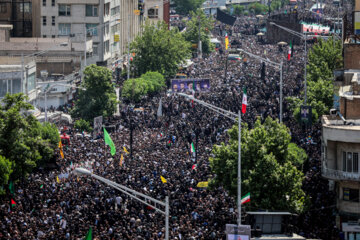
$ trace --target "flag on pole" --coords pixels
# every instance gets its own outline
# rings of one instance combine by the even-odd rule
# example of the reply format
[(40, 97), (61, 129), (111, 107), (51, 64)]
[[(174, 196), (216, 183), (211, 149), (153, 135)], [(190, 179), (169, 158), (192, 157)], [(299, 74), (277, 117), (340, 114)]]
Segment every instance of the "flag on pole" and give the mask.
[(196, 170), (197, 166), (197, 164), (193, 164), (195, 165), (192, 165), (192, 170)]
[(167, 183), (167, 180), (162, 176), (160, 176), (162, 183)]
[(229, 42), (228, 35), (226, 32), (225, 39), (225, 49), (227, 50), (229, 46)]
[(243, 88), (243, 92), (242, 105), (242, 110), (241, 110), (244, 115), (246, 113), (247, 101), (247, 89), (245, 88)]
[(16, 206), (16, 202), (12, 199), (11, 200), (11, 207), (15, 207)]
[(110, 136), (106, 130), (107, 129), (103, 128), (104, 130), (104, 136), (105, 144), (110, 146), (111, 150), (111, 153), (112, 157), (114, 154), (115, 156), (116, 150), (115, 146)]
[(242, 204), (249, 202), (250, 202), (250, 193), (247, 193), (243, 198), (242, 196), (241, 203)]
[(195, 153), (195, 148), (193, 143), (191, 143), (190, 151), (191, 153)]
[(13, 181), (10, 181), (9, 186), (9, 190), (11, 194), (14, 194), (15, 190), (14, 192), (14, 186)]
[(63, 148), (62, 143), (60, 139), (59, 144), (60, 154), (62, 158), (63, 160), (64, 158)]
[(92, 227), (90, 227), (88, 232), (85, 237), (84, 240), (92, 240), (93, 239), (92, 236)]
[(292, 52), (292, 43), (290, 40), (290, 43), (288, 53), (288, 60), (292, 59), (291, 58)]
[(123, 149), (125, 153), (129, 154), (129, 152), (127, 150), (125, 146), (124, 145)]
[(42, 183), (40, 186), (40, 189), (43, 189), (44, 185)]
[(58, 176), (57, 177), (56, 179), (57, 183), (60, 183), (60, 180)]
[(122, 166), (124, 158), (122, 153), (121, 155), (120, 162), (119, 164), (121, 168), (121, 166)]
[(162, 117), (162, 99), (160, 98), (159, 106), (157, 112), (157, 117)]

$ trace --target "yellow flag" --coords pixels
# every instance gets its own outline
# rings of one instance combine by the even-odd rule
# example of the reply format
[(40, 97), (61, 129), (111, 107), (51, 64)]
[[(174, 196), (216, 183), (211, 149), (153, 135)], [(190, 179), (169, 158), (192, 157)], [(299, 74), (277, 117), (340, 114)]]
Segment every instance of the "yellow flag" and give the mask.
[(124, 158), (122, 153), (121, 156), (121, 157), (119, 165), (122, 166)]
[(125, 153), (129, 154), (129, 153), (126, 148), (125, 145), (123, 148)]
[(57, 180), (56, 178), (57, 183), (60, 183), (60, 180), (58, 176), (57, 175)]
[(197, 185), (197, 187), (201, 188), (205, 188), (208, 187), (208, 182), (199, 182)]
[(63, 160), (64, 158), (63, 148), (62, 143), (60, 139), (59, 144), (60, 154), (62, 158)]
[(163, 183), (167, 183), (167, 180), (162, 176), (160, 176), (161, 180)]

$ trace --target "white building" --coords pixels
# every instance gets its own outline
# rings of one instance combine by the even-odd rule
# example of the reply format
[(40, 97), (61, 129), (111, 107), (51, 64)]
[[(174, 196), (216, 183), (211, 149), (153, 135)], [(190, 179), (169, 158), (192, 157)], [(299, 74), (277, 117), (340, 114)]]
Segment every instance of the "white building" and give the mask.
[[(87, 60), (87, 64), (96, 63), (106, 66), (112, 64), (114, 60), (121, 57), (125, 52), (128, 41), (128, 29), (130, 33), (130, 40), (140, 32), (140, 16), (134, 15), (134, 10), (138, 9), (138, 0), (85, 0), (42, 0), (41, 9), (41, 36), (45, 38), (55, 38), (65, 36), (70, 36), (80, 42), (85, 42), (85, 33), (93, 39), (93, 57), (89, 56)], [(114, 41), (114, 34), (119, 36), (118, 42)]]
[(36, 80), (35, 76), (36, 72), (36, 66), (35, 61), (31, 60), (27, 60), (23, 61), (21, 57), (12, 57), (0, 56), (0, 99), (4, 97), (7, 93), (14, 94), (19, 93), (23, 93), (29, 97), (29, 102), (32, 103), (36, 100)]

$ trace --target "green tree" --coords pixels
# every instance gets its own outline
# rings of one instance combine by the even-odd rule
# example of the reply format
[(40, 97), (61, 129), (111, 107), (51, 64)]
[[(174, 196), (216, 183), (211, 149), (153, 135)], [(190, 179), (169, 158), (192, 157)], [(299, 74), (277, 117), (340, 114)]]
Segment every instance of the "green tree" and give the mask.
[(83, 119), (80, 119), (75, 121), (74, 127), (80, 131), (92, 132), (93, 129), (92, 128), (89, 122)]
[(148, 72), (146, 73), (141, 75), (140, 78), (144, 79), (145, 81), (149, 82), (150, 85), (152, 85), (152, 92), (150, 93), (156, 93), (163, 89), (166, 85), (164, 76), (161, 73), (157, 72)]
[(176, 11), (179, 13), (183, 15), (187, 15), (190, 11), (196, 11), (202, 4), (205, 0), (174, 0), (174, 2), (176, 6)]
[(149, 82), (148, 82), (141, 78), (138, 78), (134, 79), (129, 79), (124, 82), (122, 90), (122, 96), (127, 99), (133, 101), (137, 102), (141, 100), (141, 98), (147, 95), (149, 91), (150, 87)]
[(254, 14), (259, 14), (266, 13), (268, 10), (268, 6), (258, 3), (254, 3), (249, 6), (249, 11), (253, 13)]
[(149, 71), (156, 71), (168, 78), (173, 77), (176, 73), (178, 69), (178, 65), (185, 62), (183, 61), (190, 56), (190, 44), (185, 40), (183, 36), (176, 28), (169, 30), (167, 25), (163, 22), (160, 22), (156, 25), (146, 22), (143, 28), (142, 34), (138, 35), (131, 44), (131, 48), (136, 54), (132, 63), (135, 67), (135, 71), (138, 77), (139, 76)]
[[(333, 81), (333, 71), (336, 69), (342, 68), (343, 62), (342, 58), (341, 43), (340, 41), (336, 41), (332, 38), (325, 41), (319, 38), (317, 43), (311, 48), (308, 55), (307, 74), (307, 105), (312, 106), (313, 122), (318, 121), (318, 117), (327, 113), (333, 104), (333, 94), (334, 90)], [(295, 97), (290, 97), (288, 100), (292, 109), (294, 118), (300, 123), (300, 107), (304, 101)]]
[(239, 16), (242, 15), (245, 9), (244, 6), (240, 5), (233, 5), (234, 9), (234, 14)]
[(19, 179), (26, 176), (26, 174), (31, 172), (33, 168), (42, 163), (53, 159), (56, 144), (59, 140), (59, 135), (55, 126), (48, 124), (41, 125), (33, 115), (26, 113), (34, 107), (25, 101), (28, 98), (21, 93), (12, 95), (8, 94), (1, 100), (0, 107), (0, 154), (11, 162), (11, 166), (13, 171), (11, 175), (13, 180)]
[[(305, 198), (305, 194), (301, 188), (303, 177), (303, 173), (295, 166), (301, 166), (307, 157), (304, 151), (295, 145), (290, 143), (291, 138), (288, 130), (285, 125), (279, 123), (271, 118), (267, 118), (263, 124), (257, 120), (253, 129), (249, 130), (247, 124), (243, 124), (241, 138), (242, 150), (242, 193), (250, 192), (252, 201), (251, 206), (257, 209), (278, 210), (287, 210), (293, 212), (302, 212), (304, 208)], [(213, 151), (213, 157), (210, 158), (210, 166), (215, 176), (211, 181), (211, 186), (224, 186), (232, 195), (236, 196), (237, 190), (237, 180), (238, 130), (237, 126), (233, 126), (233, 128), (228, 132), (230, 139), (228, 144), (223, 143), (219, 146), (214, 146)], [(294, 159), (297, 153), (298, 158)]]
[(10, 161), (4, 157), (0, 155), (0, 195), (1, 195), (5, 194), (6, 190), (5, 192), (4, 185), (6, 185), (8, 183), (10, 176), (13, 170), (12, 169), (12, 165), (11, 161)]
[(112, 77), (111, 71), (105, 67), (97, 66), (93, 64), (87, 67), (86, 67), (84, 71), (85, 76), (82, 86), (87, 90), (79, 90), (79, 94), (75, 106), (71, 112), (72, 118), (79, 118), (83, 119), (87, 121), (92, 121), (94, 117), (101, 116), (107, 117), (112, 116), (116, 109), (117, 100), (116, 99), (116, 94), (111, 81)]
[(197, 12), (191, 11), (190, 14), (190, 18), (191, 19), (186, 22), (186, 31), (184, 35), (186, 40), (192, 43), (198, 43), (199, 37), (199, 23), (200, 25), (200, 38), (202, 42), (202, 51), (205, 53), (209, 53), (214, 50), (214, 46), (210, 41), (210, 36), (209, 34), (213, 28), (214, 22), (211, 18), (207, 17), (204, 12), (200, 9), (199, 9), (195, 11)]

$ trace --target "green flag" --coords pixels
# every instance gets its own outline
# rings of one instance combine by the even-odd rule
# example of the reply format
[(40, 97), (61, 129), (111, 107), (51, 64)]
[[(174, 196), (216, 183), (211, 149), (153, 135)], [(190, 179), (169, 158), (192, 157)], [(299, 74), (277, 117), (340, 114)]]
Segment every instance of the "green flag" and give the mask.
[(111, 150), (111, 154), (112, 156), (115, 155), (116, 151), (115, 145), (114, 144), (110, 136), (104, 127), (104, 136), (105, 144), (110, 146)]
[(11, 194), (14, 194), (15, 190), (14, 192), (14, 186), (13, 181), (10, 181), (9, 184), (9, 189)]
[(91, 226), (85, 238), (83, 239), (86, 240), (92, 240), (92, 229)]

